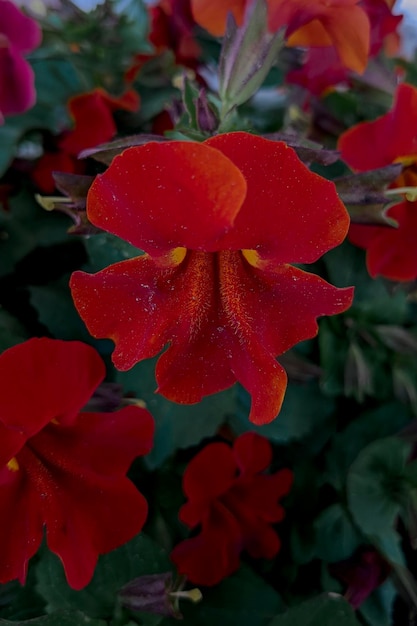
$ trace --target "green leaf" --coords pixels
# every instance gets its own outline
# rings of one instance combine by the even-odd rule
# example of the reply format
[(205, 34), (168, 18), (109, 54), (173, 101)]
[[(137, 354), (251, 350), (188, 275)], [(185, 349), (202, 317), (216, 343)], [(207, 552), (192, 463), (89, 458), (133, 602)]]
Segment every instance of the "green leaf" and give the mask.
[(26, 626), (24, 625), (33, 626), (106, 626), (106, 622), (96, 619), (92, 619), (78, 611), (61, 611), (45, 616), (29, 620), (30, 621), (18, 621), (0, 620), (0, 624), (6, 626)]
[(206, 438), (214, 435), (230, 413), (234, 412), (235, 406), (236, 386), (217, 394), (204, 398), (200, 403), (192, 405), (182, 405), (174, 403), (155, 393), (157, 386), (154, 373), (156, 359), (149, 359), (139, 363), (128, 372), (116, 372), (116, 381), (122, 384), (125, 392), (133, 392), (136, 397), (145, 401), (148, 409), (155, 418), (156, 430), (153, 449), (146, 459), (148, 466), (153, 469), (159, 466), (178, 449), (185, 448), (196, 445)]
[(397, 593), (392, 581), (388, 580), (371, 594), (359, 608), (359, 612), (369, 626), (392, 626), (392, 618), (393, 606)]
[(237, 414), (231, 421), (233, 427), (240, 433), (249, 430), (258, 432), (273, 441), (279, 443), (285, 443), (305, 438), (313, 432), (321, 430), (325, 432), (335, 408), (334, 401), (322, 394), (316, 382), (309, 382), (305, 384), (289, 383), (281, 411), (277, 418), (269, 424), (262, 426), (256, 426), (248, 421), (250, 402), (250, 396), (239, 386), (238, 393), (239, 404)]
[(70, 223), (67, 217), (57, 212), (49, 213), (40, 207), (28, 192), (23, 191), (11, 199), (11, 210), (7, 213), (0, 211), (0, 277), (12, 272), (16, 263), (38, 246), (56, 244), (68, 239), (67, 230)]
[(363, 448), (375, 440), (395, 434), (405, 426), (410, 420), (409, 413), (405, 407), (398, 403), (389, 403), (369, 412), (365, 412), (352, 421), (342, 432), (335, 435), (332, 439), (332, 445), (326, 457), (326, 468), (325, 479), (337, 489), (344, 489), (348, 469)]
[(80, 591), (75, 591), (68, 586), (62, 565), (58, 557), (46, 550), (42, 555), (36, 571), (38, 581), (37, 590), (46, 601), (48, 612), (63, 609), (73, 610), (78, 609), (91, 617), (100, 618), (109, 618), (113, 615), (117, 601), (117, 594), (121, 587), (134, 578), (143, 575), (163, 572), (171, 570), (171, 564), (165, 552), (147, 536), (142, 533), (128, 543), (106, 555), (100, 557), (94, 576), (90, 584)]
[[(181, 604), (181, 610), (184, 615), (183, 626), (212, 626), (216, 624), (223, 626), (267, 626), (274, 615), (283, 608), (282, 601), (274, 589), (247, 567), (241, 567), (236, 574), (226, 579), (214, 588), (204, 590), (202, 603), (194, 606), (185, 603)], [(171, 620), (164, 623), (172, 624)]]
[(315, 521), (314, 526), (316, 533), (316, 556), (321, 559), (330, 563), (336, 562), (346, 559), (352, 555), (359, 545), (363, 542), (363, 538), (353, 524), (348, 512), (339, 504), (334, 504), (323, 511)]
[(112, 264), (134, 257), (140, 256), (143, 252), (127, 242), (111, 234), (103, 233), (86, 238), (85, 243), (89, 258), (89, 263), (85, 270), (89, 272), (96, 272)]
[(354, 612), (351, 606), (339, 595), (333, 593), (323, 595), (303, 603), (288, 610), (285, 614), (278, 616), (267, 626), (359, 626), (359, 622), (356, 620)]
[(18, 320), (0, 306), (0, 353), (8, 348), (24, 341), (30, 337)]
[(368, 535), (378, 535), (386, 533), (388, 529), (392, 528), (404, 502), (406, 486), (404, 479), (405, 464), (410, 452), (410, 444), (394, 437), (390, 437), (371, 443), (361, 452), (350, 468), (347, 478), (347, 495), (349, 507), (355, 521), (364, 533)]

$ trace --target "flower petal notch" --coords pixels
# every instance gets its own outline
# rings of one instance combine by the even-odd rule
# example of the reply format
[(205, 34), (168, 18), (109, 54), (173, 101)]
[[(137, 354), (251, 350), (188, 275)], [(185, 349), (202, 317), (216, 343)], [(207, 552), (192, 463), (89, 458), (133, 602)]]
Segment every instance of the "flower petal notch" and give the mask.
[[(376, 120), (358, 124), (341, 135), (338, 145), (343, 160), (355, 171), (363, 172), (395, 163), (403, 164), (402, 172), (390, 186), (392, 190), (398, 189), (398, 195), (403, 191), (417, 188), (417, 133), (414, 128), (417, 118), (417, 87), (403, 83), (398, 87), (392, 109)], [(367, 250), (367, 268), (372, 278), (380, 275), (394, 281), (410, 281), (417, 278), (417, 255), (416, 242), (417, 220), (417, 202), (406, 193), (403, 201), (390, 207), (387, 212), (387, 217), (397, 221), (398, 228), (388, 228), (384, 226), (369, 226), (352, 224), (349, 233), (349, 239), (356, 245)]]
[(145, 251), (145, 255), (115, 264), (94, 275), (75, 271), (70, 282), (75, 305), (93, 336), (112, 338), (116, 345), (112, 360), (118, 369), (127, 370), (139, 361), (156, 355), (168, 346), (159, 359), (156, 369), (158, 391), (170, 400), (180, 403), (197, 403), (205, 396), (228, 388), (238, 380), (252, 395), (251, 421), (258, 424), (270, 422), (279, 413), (286, 386), (286, 373), (275, 358), (295, 344), (317, 334), (317, 317), (342, 312), (351, 305), (352, 289), (337, 289), (319, 277), (294, 267), (287, 263), (311, 263), (344, 240), (349, 224), (348, 215), (332, 183), (309, 171), (286, 143), (270, 141), (241, 131), (213, 137), (201, 144), (190, 142), (153, 143), (128, 149), (115, 159), (107, 171), (95, 179), (87, 199), (87, 214), (92, 223), (119, 236)]
[(180, 520), (190, 528), (202, 525), (199, 534), (178, 544), (170, 555), (180, 574), (184, 575), (194, 584), (212, 586), (238, 569), (240, 553), (245, 550), (254, 558), (272, 558), (279, 552), (281, 541), (271, 525), (284, 519), (284, 510), (279, 501), (289, 492), (293, 479), (292, 471), (284, 469), (269, 475), (264, 473), (272, 459), (271, 445), (267, 439), (250, 431), (236, 439), (233, 448), (224, 443), (209, 444), (190, 462), (183, 476), (183, 490), (188, 499), (179, 512)]
[(18, 578), (24, 584), (29, 560), (38, 550), (45, 530), (47, 545), (62, 561), (69, 586), (75, 589), (82, 589), (91, 579), (99, 556), (127, 542), (141, 530), (147, 514), (147, 502), (126, 476), (131, 461), (151, 450), (154, 425), (151, 415), (144, 409), (133, 405), (111, 413), (80, 412), (106, 374), (104, 364), (94, 349), (80, 342), (67, 342), (43, 338), (32, 339), (5, 351), (0, 357), (0, 374), (2, 385), (0, 404), (0, 496), (2, 508), (0, 524), (0, 583)]

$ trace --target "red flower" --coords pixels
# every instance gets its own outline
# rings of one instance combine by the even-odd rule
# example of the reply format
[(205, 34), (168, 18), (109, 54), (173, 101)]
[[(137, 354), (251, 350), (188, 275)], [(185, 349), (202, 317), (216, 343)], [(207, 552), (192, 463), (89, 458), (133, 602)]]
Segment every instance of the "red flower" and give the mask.
[(37, 162), (31, 173), (31, 178), (38, 188), (45, 193), (53, 193), (56, 187), (52, 172), (57, 171), (81, 174), (85, 173), (85, 167), (83, 162), (77, 159), (78, 154), (84, 150), (112, 140), (117, 131), (113, 116), (114, 111), (119, 110), (136, 111), (140, 103), (138, 94), (133, 90), (129, 90), (117, 99), (111, 96), (104, 90), (99, 88), (92, 91), (74, 97), (69, 100), (68, 108), (74, 123), (73, 129), (63, 133), (58, 142), (57, 151), (46, 151)]
[(137, 93), (133, 90), (126, 91), (121, 97), (115, 98), (109, 95), (105, 90), (98, 88), (93, 91), (76, 96), (70, 99), (68, 106), (70, 114), (74, 121), (74, 129), (68, 132), (60, 142), (60, 148), (69, 155), (77, 156), (81, 151), (109, 141), (116, 133), (117, 129), (113, 119), (113, 112), (121, 109), (133, 112), (139, 108), (140, 101)]
[[(363, 72), (368, 59), (370, 30), (369, 19), (357, 0), (278, 0), (267, 0), (269, 29), (274, 32), (286, 27), (287, 45), (313, 47), (334, 46), (343, 65), (358, 72)], [(250, 0), (190, 0), (195, 21), (214, 35), (223, 35), (225, 30), (227, 14), (231, 12), (238, 24), (242, 23), (246, 8), (250, 4)]]
[(41, 40), (41, 32), (36, 22), (23, 14), (10, 0), (0, 0), (0, 123), (2, 123), (5, 115), (21, 113), (33, 106), (36, 97), (33, 72), (30, 66), (22, 55), (29, 52), (38, 46)]
[(214, 585), (238, 569), (240, 553), (245, 549), (253, 558), (273, 558), (280, 549), (281, 541), (271, 525), (284, 519), (284, 510), (278, 501), (289, 492), (293, 478), (292, 472), (286, 468), (271, 475), (263, 474), (272, 461), (272, 448), (267, 439), (254, 433), (247, 433), (237, 438), (232, 449), (224, 443), (214, 443), (207, 446), (190, 462), (183, 476), (183, 490), (189, 501), (179, 510), (180, 520), (192, 529), (201, 524), (200, 534), (182, 542), (174, 548), (171, 557), (181, 574), (187, 576), (193, 584)]
[[(358, 124), (341, 135), (338, 146), (343, 158), (350, 167), (357, 171), (364, 171), (398, 162), (404, 164), (404, 171), (390, 187), (417, 187), (417, 88), (407, 84), (403, 84), (398, 87), (393, 107), (388, 113), (373, 121)], [(367, 267), (371, 276), (381, 275), (393, 280), (406, 281), (415, 279), (417, 275), (417, 250), (416, 246), (417, 220), (417, 203), (405, 200), (389, 209), (388, 215), (398, 221), (398, 228), (375, 226), (352, 225), (348, 237), (354, 244), (367, 250)]]
[(168, 344), (156, 367), (158, 391), (171, 400), (182, 403), (194, 403), (239, 381), (252, 395), (251, 421), (261, 424), (271, 421), (279, 412), (286, 386), (286, 373), (274, 358), (300, 341), (317, 335), (316, 317), (345, 311), (351, 303), (352, 289), (339, 290), (318, 277), (287, 264), (312, 262), (342, 241), (347, 231), (349, 219), (332, 183), (309, 171), (289, 146), (241, 132), (214, 136), (203, 143), (175, 142), (150, 143), (129, 149), (115, 159), (107, 171), (95, 179), (87, 199), (88, 218), (95, 225), (115, 234), (149, 253), (111, 266), (94, 275), (76, 271), (71, 280), (73, 298), (81, 316), (94, 336), (112, 338), (117, 345), (112, 359), (118, 369), (127, 370), (139, 361), (156, 355)]
[(153, 419), (147, 411), (132, 406), (113, 413), (79, 413), (105, 376), (104, 364), (92, 348), (79, 342), (66, 342), (44, 338), (30, 340), (7, 350), (0, 356), (1, 393), (0, 398), (0, 500), (3, 508), (0, 523), (0, 583), (17, 578), (23, 583), (26, 577), (28, 561), (36, 552), (42, 540), (44, 526), (48, 547), (62, 559), (69, 585), (75, 589), (80, 589), (90, 582), (99, 555), (110, 551), (128, 541), (141, 530), (147, 514), (147, 502), (125, 475), (134, 458), (150, 451), (153, 432)]
[(384, 583), (388, 576), (391, 570), (390, 566), (373, 548), (366, 548), (347, 560), (336, 563), (330, 565), (330, 573), (335, 577), (346, 583), (347, 587), (344, 596), (348, 600), (355, 610), (360, 607), (371, 594), (376, 589)]

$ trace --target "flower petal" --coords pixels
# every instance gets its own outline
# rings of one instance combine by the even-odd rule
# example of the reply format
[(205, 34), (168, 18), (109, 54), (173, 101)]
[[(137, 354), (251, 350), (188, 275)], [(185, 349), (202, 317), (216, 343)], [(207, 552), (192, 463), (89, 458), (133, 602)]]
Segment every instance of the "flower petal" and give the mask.
[(105, 173), (97, 177), (89, 191), (87, 209), (89, 219), (93, 224), (118, 236), (153, 255), (159, 255), (173, 248), (184, 247), (191, 249), (214, 250), (213, 242), (231, 227), (246, 195), (246, 182), (238, 168), (220, 152), (206, 144), (191, 142), (152, 142), (141, 146), (130, 148), (115, 158), (110, 167)]
[(242, 547), (242, 538), (239, 524), (232, 514), (219, 503), (215, 503), (202, 526), (201, 532), (195, 537), (186, 540), (177, 545), (171, 553), (171, 559), (177, 567), (180, 574), (185, 575), (193, 584), (210, 586), (218, 583), (224, 578), (238, 569), (239, 565), (239, 557)]
[(43, 533), (42, 502), (38, 494), (31, 487), (26, 475), (20, 471), (12, 471), (5, 466), (0, 471), (0, 496), (2, 507), (2, 513), (0, 517), (0, 583), (4, 583), (17, 578), (23, 586), (25, 582), (29, 559), (35, 554), (41, 544)]
[(36, 95), (34, 84), (34, 75), (32, 69), (26, 60), (21, 57), (16, 49), (12, 47), (0, 45), (0, 123), (1, 121), (1, 116), (22, 113), (31, 107), (35, 103)]
[(400, 157), (412, 155), (417, 159), (417, 134), (410, 125), (410, 120), (417, 120), (417, 88), (407, 84), (401, 84), (397, 89), (394, 103), (392, 108), (389, 112), (375, 120), (358, 124), (341, 135), (338, 144), (338, 148), (341, 152), (342, 157), (351, 168), (358, 171), (364, 171), (385, 166), (394, 162)]
[(329, 250), (342, 242), (348, 230), (349, 218), (346, 209), (338, 197), (333, 183), (311, 172), (300, 160), (293, 149), (282, 142), (272, 141), (240, 132), (212, 137), (204, 143), (222, 151), (239, 169), (247, 181), (247, 192), (245, 201), (236, 218), (233, 229), (220, 240), (219, 249), (254, 249), (263, 258), (273, 259), (274, 263), (312, 263)]
[(12, 1), (6, 0), (0, 0), (0, 13), (1, 17), (0, 30), (0, 34), (4, 34), (17, 52), (29, 52), (39, 45), (41, 40), (41, 30), (36, 21), (22, 13)]
[(233, 450), (237, 464), (243, 474), (256, 474), (265, 470), (270, 464), (272, 460), (272, 448), (270, 442), (264, 437), (252, 432), (242, 434), (234, 443)]
[(191, 7), (193, 16), (196, 22), (214, 36), (222, 36), (225, 32), (227, 16), (230, 12), (239, 26), (242, 23), (247, 0), (191, 0)]
[(1, 430), (10, 432), (15, 446), (13, 450), (7, 446), (2, 445), (0, 453), (0, 465), (7, 463), (18, 451), (27, 439), (39, 431), (53, 419), (71, 422), (85, 404), (104, 377), (105, 371), (103, 362), (94, 349), (80, 342), (67, 342), (43, 338), (34, 338), (8, 349), (0, 355), (0, 378), (2, 382), (2, 393), (0, 399)]

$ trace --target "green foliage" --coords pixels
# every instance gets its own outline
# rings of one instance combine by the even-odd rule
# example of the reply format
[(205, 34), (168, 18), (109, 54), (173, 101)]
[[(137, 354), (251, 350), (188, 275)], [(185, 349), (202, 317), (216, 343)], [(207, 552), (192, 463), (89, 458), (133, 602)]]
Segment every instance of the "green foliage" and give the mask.
[(0, 624), (4, 626), (26, 626), (24, 625), (33, 626), (106, 626), (106, 622), (102, 621), (103, 620), (92, 619), (78, 611), (58, 611), (50, 615), (37, 618), (26, 621), (18, 621), (0, 620)]
[(336, 594), (323, 594), (323, 595), (303, 603), (296, 607), (291, 608), (285, 613), (276, 617), (268, 626), (336, 626), (359, 626), (359, 622), (357, 621), (353, 610), (347, 602), (340, 596)]
[(45, 550), (36, 568), (37, 580), (37, 590), (47, 602), (47, 612), (52, 613), (61, 609), (74, 610), (80, 610), (90, 617), (108, 619), (112, 617), (117, 607), (117, 594), (121, 587), (134, 578), (143, 575), (169, 571), (171, 566), (166, 553), (148, 537), (142, 533), (131, 541), (123, 546), (100, 558), (91, 583), (84, 589), (80, 591), (74, 591), (67, 584), (61, 562), (55, 555)]

